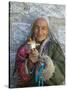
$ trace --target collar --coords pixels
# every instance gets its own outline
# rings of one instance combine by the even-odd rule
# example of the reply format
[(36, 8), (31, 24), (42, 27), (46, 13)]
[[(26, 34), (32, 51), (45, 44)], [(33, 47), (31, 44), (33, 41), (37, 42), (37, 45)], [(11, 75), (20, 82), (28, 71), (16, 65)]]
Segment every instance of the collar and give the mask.
[(43, 41), (40, 48), (40, 56), (42, 53), (43, 47), (45, 46), (48, 41), (50, 41), (50, 38), (49, 37)]

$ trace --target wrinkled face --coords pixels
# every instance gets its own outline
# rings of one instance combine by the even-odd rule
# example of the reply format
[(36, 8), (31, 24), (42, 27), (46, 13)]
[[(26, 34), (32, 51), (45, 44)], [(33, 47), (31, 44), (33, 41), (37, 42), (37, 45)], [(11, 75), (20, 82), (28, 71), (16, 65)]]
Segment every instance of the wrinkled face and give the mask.
[(44, 19), (39, 19), (35, 21), (34, 26), (33, 33), (34, 31), (34, 36), (36, 40), (36, 41), (40, 42), (45, 39), (47, 38), (48, 34), (48, 24), (46, 20)]

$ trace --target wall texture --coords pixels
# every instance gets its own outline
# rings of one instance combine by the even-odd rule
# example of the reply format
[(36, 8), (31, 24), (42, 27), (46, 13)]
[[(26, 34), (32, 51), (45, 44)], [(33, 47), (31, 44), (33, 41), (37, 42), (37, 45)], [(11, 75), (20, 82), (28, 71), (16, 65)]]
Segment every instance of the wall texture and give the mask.
[(9, 10), (10, 16), (10, 23), (9, 21), (10, 25), (10, 87), (15, 87), (17, 79), (17, 78), (16, 74), (13, 78), (12, 75), (12, 73), (14, 68), (15, 60), (17, 50), (20, 46), (22, 44), (27, 40), (27, 38), (30, 34), (31, 30), (31, 26), (34, 20), (39, 17), (45, 17), (43, 18), (47, 17), (49, 20), (49, 28), (50, 28), (52, 32), (58, 40), (59, 41), (62, 48), (65, 53), (65, 48), (64, 50), (65, 46), (64, 47), (65, 43), (65, 6), (63, 5), (47, 4), (36, 3), (32, 3), (16, 2), (10, 2), (10, 6)]

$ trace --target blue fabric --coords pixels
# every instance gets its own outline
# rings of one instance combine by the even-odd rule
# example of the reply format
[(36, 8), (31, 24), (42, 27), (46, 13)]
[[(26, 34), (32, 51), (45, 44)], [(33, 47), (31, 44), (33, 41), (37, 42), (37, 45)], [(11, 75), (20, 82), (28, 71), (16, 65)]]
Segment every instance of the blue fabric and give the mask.
[(38, 82), (38, 86), (40, 86), (40, 83), (43, 87), (43, 81), (44, 83), (45, 79), (42, 75), (43, 69), (45, 69), (45, 65), (46, 64), (42, 63), (38, 70), (38, 73), (35, 78), (35, 81)]

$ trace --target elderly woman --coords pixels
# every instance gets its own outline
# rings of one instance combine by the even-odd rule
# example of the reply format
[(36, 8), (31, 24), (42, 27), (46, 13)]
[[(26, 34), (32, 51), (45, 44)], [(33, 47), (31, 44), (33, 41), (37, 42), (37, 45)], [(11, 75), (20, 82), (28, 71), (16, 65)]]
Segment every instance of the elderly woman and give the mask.
[[(19, 77), (18, 84), (18, 85), (23, 87), (26, 86), (38, 86), (53, 85), (62, 85), (65, 79), (65, 58), (62, 50), (60, 46), (57, 41), (58, 40), (54, 40), (54, 39), (48, 28), (48, 24), (46, 20), (47, 19), (42, 18), (38, 18), (33, 24), (32, 31), (32, 35), (30, 41), (28, 41), (22, 46), (18, 49), (16, 61), (17, 68), (16, 70)], [(35, 48), (34, 46), (31, 49), (31, 46), (29, 42), (31, 42), (32, 44), (33, 45), (34, 45), (35, 42), (36, 47), (35, 45)], [(33, 41), (34, 43), (32, 43)]]

